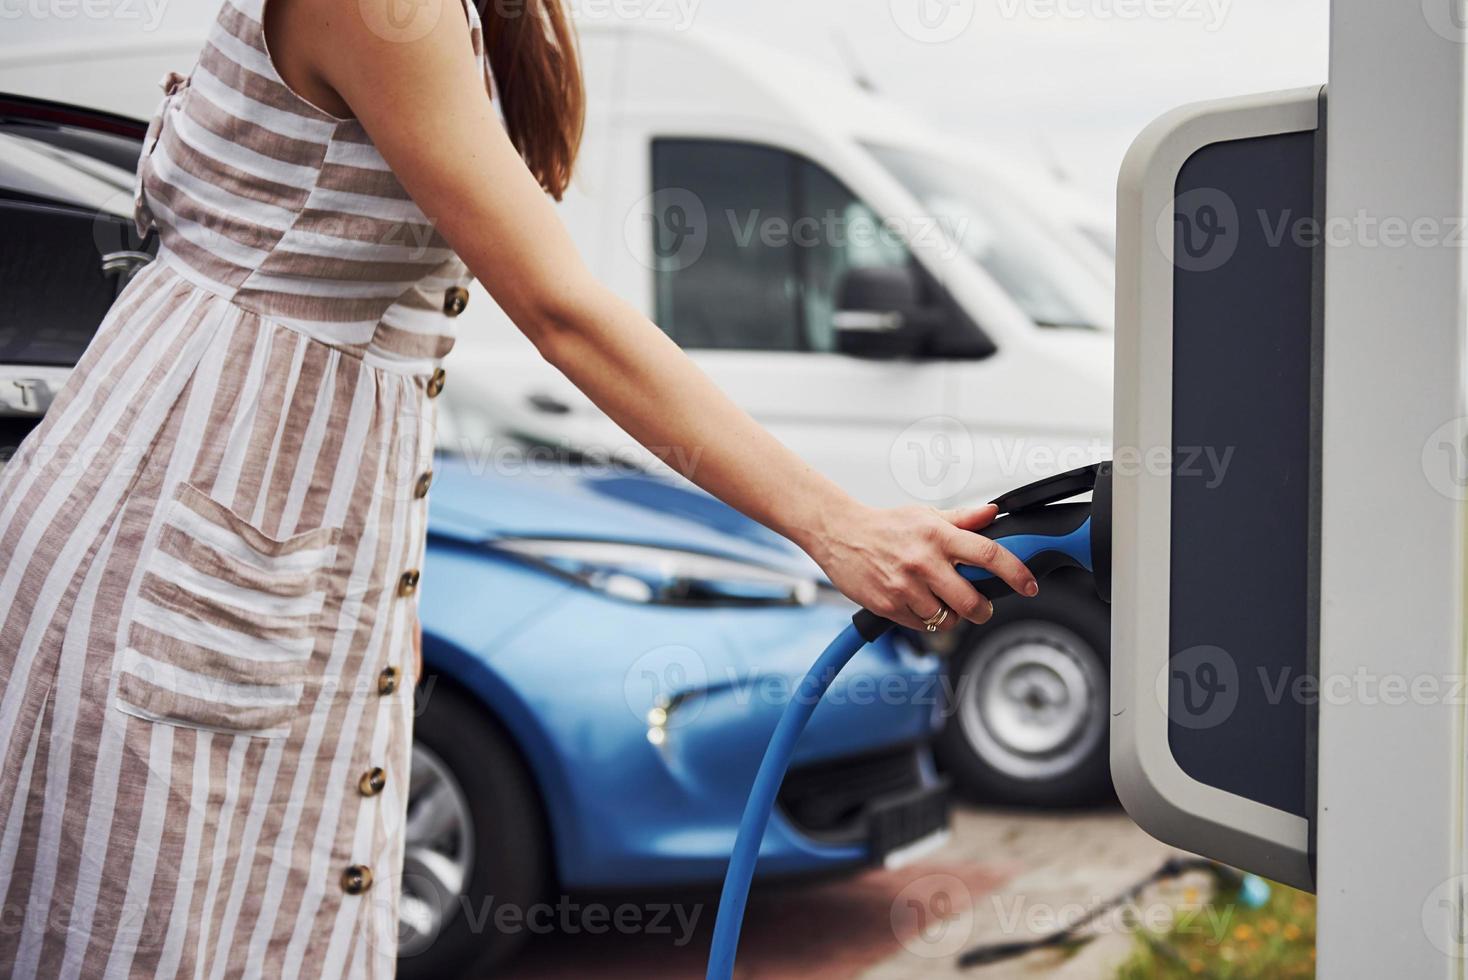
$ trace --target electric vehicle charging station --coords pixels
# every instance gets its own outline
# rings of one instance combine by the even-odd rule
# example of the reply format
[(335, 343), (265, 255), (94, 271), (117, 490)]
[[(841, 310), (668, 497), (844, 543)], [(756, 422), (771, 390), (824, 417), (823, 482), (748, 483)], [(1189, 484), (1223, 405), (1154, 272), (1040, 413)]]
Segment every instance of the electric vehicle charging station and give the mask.
[(1137, 823), (1163, 841), (1298, 887), (1313, 890), (1314, 711), (1294, 690), (1316, 675), (1320, 421), (1318, 406), (1322, 354), (1324, 246), (1319, 233), (1325, 178), (1325, 93), (1315, 88), (1183, 107), (1159, 119), (1137, 139), (1123, 166), (1118, 191), (1118, 306), (1114, 474), (1112, 764), (1116, 792)]
[[(1112, 763), (1117, 792), (1138, 824), (1170, 844), (1317, 892), (1317, 970), (1324, 977), (1461, 977), (1468, 953), (1463, 698), (1465, 639), (1465, 499), (1462, 456), (1468, 449), (1468, 270), (1462, 236), (1468, 187), (1468, 23), (1457, 0), (1332, 0), (1329, 85), (1178, 110), (1147, 130), (1132, 149), (1119, 184), (1116, 450), (1114, 492)], [(1213, 447), (1227, 472), (1183, 471), (1192, 454)]]

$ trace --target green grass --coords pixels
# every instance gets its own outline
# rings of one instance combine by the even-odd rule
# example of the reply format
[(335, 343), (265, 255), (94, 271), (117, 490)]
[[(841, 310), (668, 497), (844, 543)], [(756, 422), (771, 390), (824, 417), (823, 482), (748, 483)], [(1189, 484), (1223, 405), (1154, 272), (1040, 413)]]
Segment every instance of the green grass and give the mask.
[(1266, 980), (1314, 977), (1315, 968), (1315, 897), (1275, 883), (1266, 906), (1252, 910), (1237, 903), (1237, 893), (1222, 893), (1203, 903), (1190, 891), (1167, 932), (1155, 933), (1139, 927), (1135, 933), (1136, 949), (1116, 974), (1117, 980), (1170, 980), (1174, 978), (1215, 978), (1219, 980)]

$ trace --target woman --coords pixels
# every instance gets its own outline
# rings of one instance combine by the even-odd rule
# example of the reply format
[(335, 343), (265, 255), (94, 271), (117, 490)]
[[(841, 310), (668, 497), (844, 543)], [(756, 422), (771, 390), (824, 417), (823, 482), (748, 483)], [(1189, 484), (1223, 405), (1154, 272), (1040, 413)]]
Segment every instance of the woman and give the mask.
[(443, 0), (228, 0), (190, 77), (171, 76), (140, 164), (138, 222), (159, 230), (161, 254), (121, 295), (61, 397), (0, 479), (0, 749), (0, 889), (5, 892), (0, 971), (17, 975), (391, 975), (416, 667), (418, 570), (423, 552), (434, 408), (454, 321), (476, 276), (542, 353), (639, 441), (668, 448), (692, 481), (800, 544), (851, 599), (915, 630), (985, 622), (992, 609), (952, 568), (956, 561), (992, 569), (1024, 595), (1037, 592), (1032, 575), (1011, 555), (974, 533), (994, 511), (870, 510), (811, 470), (727, 400), (665, 335), (588, 276), (548, 199), (567, 189), (582, 127), (583, 95), (572, 37), (558, 0), (489, 0), (484, 12)]

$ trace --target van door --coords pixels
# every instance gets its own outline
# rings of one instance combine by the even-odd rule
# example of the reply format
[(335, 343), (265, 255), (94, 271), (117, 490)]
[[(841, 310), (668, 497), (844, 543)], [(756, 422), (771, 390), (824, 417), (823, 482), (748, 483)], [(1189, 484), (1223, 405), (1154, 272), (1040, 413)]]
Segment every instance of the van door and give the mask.
[(842, 278), (853, 268), (915, 266), (908, 249), (872, 210), (824, 168), (805, 157), (771, 146), (734, 140), (661, 138), (652, 143), (654, 320), (698, 362), (732, 398), (818, 470), (875, 504), (938, 501), (954, 492), (941, 460), (923, 458), (936, 432), (950, 425), (942, 417), (950, 365), (942, 359), (856, 357), (838, 353), (833, 322)]

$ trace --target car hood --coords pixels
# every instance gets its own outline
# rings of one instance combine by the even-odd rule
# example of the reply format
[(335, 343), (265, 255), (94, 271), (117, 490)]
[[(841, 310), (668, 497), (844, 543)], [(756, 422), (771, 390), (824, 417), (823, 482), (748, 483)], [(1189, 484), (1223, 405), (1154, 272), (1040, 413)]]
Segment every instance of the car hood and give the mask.
[(476, 543), (503, 537), (540, 537), (597, 540), (672, 548), (720, 555), (804, 575), (820, 574), (816, 565), (787, 540), (701, 491), (663, 478), (634, 471), (590, 470), (567, 464), (527, 463), (508, 472), (494, 463), (478, 464), (460, 457), (441, 456), (436, 460), (430, 511), (429, 534)]

